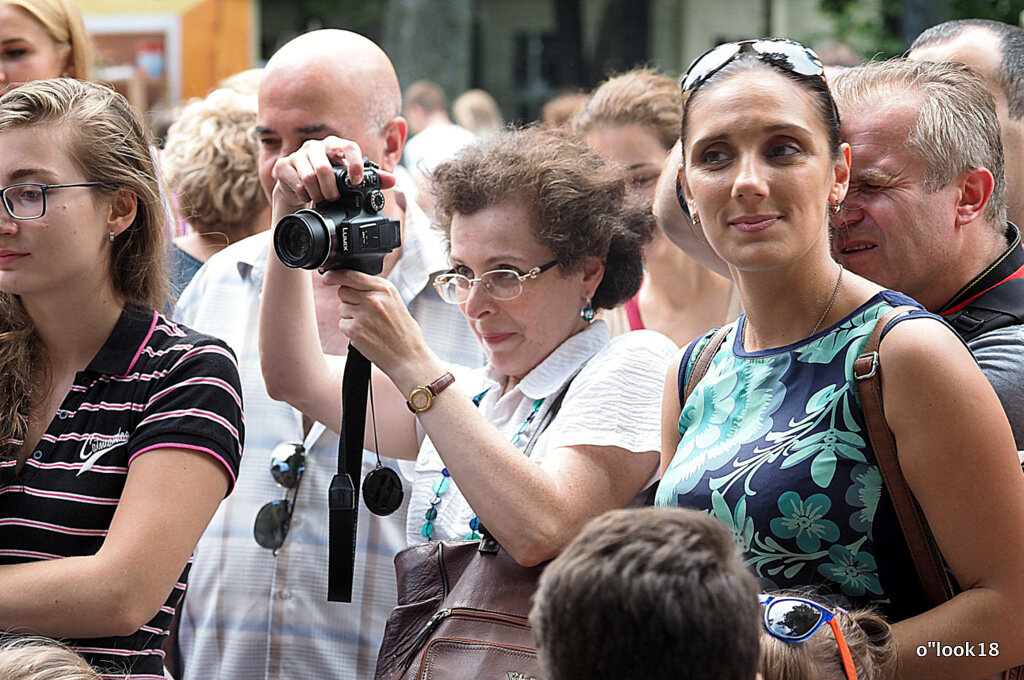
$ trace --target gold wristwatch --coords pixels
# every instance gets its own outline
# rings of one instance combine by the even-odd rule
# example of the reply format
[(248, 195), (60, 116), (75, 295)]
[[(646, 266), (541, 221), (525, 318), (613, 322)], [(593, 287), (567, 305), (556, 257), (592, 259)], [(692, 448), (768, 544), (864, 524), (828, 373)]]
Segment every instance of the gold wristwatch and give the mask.
[(455, 379), (451, 372), (447, 372), (436, 380), (425, 386), (418, 386), (412, 389), (407, 399), (406, 403), (410, 411), (414, 413), (420, 413), (424, 412), (430, 408), (438, 394), (454, 382)]

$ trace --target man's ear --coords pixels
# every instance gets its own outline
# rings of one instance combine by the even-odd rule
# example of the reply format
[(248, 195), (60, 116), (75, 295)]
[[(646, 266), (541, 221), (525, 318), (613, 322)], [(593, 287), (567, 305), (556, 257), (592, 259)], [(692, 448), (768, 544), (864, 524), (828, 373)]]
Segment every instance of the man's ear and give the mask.
[(992, 194), (994, 187), (994, 180), (990, 170), (983, 168), (972, 168), (963, 174), (960, 181), (960, 195), (956, 207), (956, 226), (960, 227), (970, 223), (980, 218)]
[(389, 120), (384, 129), (385, 148), (383, 157), (379, 161), (380, 167), (388, 171), (393, 171), (400, 161), (407, 136), (408, 126), (406, 121), (401, 115)]
[(829, 196), (830, 203), (835, 204), (839, 204), (844, 200), (848, 190), (850, 177), (851, 161), (851, 150), (849, 144), (843, 142), (840, 147), (840, 155), (834, 164), (834, 173), (833, 184)]
[(118, 235), (125, 231), (133, 222), (136, 216), (138, 207), (138, 199), (136, 193), (124, 187), (119, 187), (111, 200), (108, 215), (108, 229)]

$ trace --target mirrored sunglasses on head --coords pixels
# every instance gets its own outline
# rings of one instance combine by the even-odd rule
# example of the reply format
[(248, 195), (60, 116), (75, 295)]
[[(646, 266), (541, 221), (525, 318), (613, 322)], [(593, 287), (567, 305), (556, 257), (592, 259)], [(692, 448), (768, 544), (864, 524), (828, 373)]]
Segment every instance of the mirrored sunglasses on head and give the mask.
[[(794, 596), (775, 596), (759, 593), (759, 603), (764, 606), (763, 623), (765, 629), (771, 636), (788, 643), (800, 643), (806, 641), (816, 633), (822, 625), (828, 624), (832, 631), (837, 644), (847, 680), (859, 680), (849, 647), (838, 621), (835, 612), (816, 602), (805, 598)], [(846, 610), (836, 609), (842, 613)]]
[(777, 38), (763, 38), (727, 43), (716, 46), (696, 59), (687, 70), (681, 82), (681, 88), (684, 93), (691, 91), (723, 68), (741, 54), (748, 52), (785, 70), (804, 76), (817, 76), (824, 77), (824, 66), (814, 51), (795, 41)]
[(277, 484), (287, 489), (292, 498), (288, 498), (270, 501), (261, 507), (256, 516), (253, 531), (255, 540), (260, 546), (276, 552), (283, 544), (287, 536), (290, 526), (299, 485), (304, 471), (306, 451), (303, 445), (298, 443), (283, 443), (274, 448), (271, 456), (270, 473)]

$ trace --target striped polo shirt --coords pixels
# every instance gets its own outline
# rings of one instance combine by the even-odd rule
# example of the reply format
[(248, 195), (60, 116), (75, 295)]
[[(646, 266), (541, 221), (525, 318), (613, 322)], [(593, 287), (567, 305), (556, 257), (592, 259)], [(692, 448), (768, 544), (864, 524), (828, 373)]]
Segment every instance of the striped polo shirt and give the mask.
[[(0, 565), (94, 554), (101, 546), (121, 496), (131, 462), (142, 453), (163, 448), (187, 449), (211, 456), (228, 470), (233, 487), (240, 461), (243, 432), (241, 393), (235, 357), (225, 343), (182, 326), (154, 311), (128, 305), (110, 337), (86, 369), (78, 373), (59, 410), (19, 473), (13, 460), (0, 460)], [(84, 656), (108, 678), (163, 678), (163, 654), (160, 648), (190, 570), (188, 564), (157, 615), (131, 636), (68, 640), (69, 645)]]

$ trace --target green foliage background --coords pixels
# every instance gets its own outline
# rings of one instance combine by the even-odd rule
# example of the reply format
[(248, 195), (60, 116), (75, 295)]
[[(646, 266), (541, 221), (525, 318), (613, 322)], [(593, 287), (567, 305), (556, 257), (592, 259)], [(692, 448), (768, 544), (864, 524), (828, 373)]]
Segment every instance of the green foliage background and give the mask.
[[(833, 39), (848, 44), (864, 57), (882, 59), (902, 54), (909, 46), (901, 35), (901, 27), (907, 19), (908, 3), (904, 1), (880, 0), (874, 8), (861, 0), (820, 0), (820, 7), (824, 13), (832, 18), (835, 28)], [(992, 19), (1019, 26), (1024, 10), (1024, 0), (945, 0), (933, 3), (927, 25), (934, 25), (948, 20), (973, 18)]]

